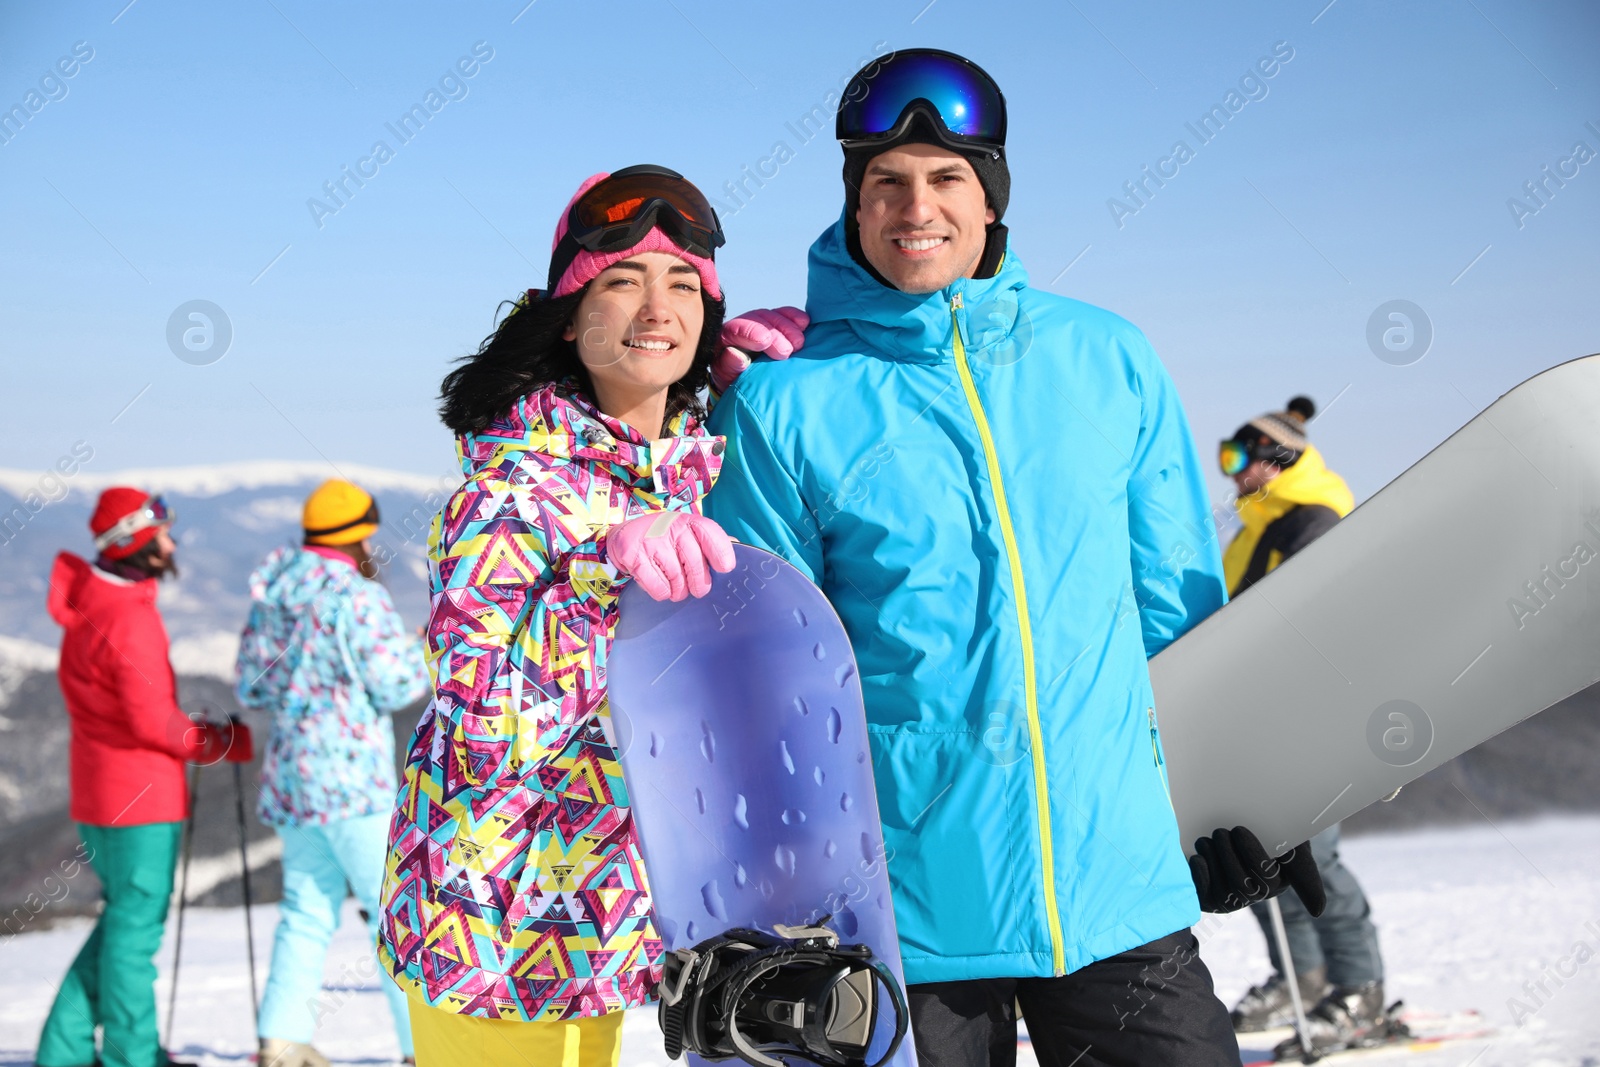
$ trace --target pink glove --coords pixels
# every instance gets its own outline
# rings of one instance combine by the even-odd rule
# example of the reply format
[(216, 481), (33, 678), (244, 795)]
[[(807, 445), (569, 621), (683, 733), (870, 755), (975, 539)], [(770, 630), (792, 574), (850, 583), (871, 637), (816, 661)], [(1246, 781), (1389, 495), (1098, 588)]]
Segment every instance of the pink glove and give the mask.
[(785, 359), (804, 346), (804, 330), (810, 323), (808, 315), (800, 309), (788, 306), (772, 310), (760, 309), (749, 312), (725, 322), (720, 333), (720, 342), (724, 347), (722, 353), (714, 359), (711, 371), (712, 383), (718, 393), (725, 392), (750, 364), (750, 354), (763, 354), (775, 360)]
[(711, 590), (711, 569), (726, 573), (736, 564), (731, 540), (713, 520), (690, 513), (659, 511), (625, 521), (610, 530), (605, 541), (608, 560), (620, 571), (634, 579), (653, 599), (681, 601), (690, 595), (701, 598)]

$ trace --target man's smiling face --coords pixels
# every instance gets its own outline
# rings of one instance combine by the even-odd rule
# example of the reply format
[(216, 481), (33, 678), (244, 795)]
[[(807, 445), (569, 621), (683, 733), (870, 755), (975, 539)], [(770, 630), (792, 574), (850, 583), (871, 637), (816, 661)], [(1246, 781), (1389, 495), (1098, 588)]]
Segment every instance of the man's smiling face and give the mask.
[(941, 290), (959, 277), (971, 277), (984, 251), (988, 225), (996, 219), (971, 164), (963, 156), (937, 145), (915, 143), (899, 146), (874, 157), (867, 167), (861, 189), (857, 220), (862, 251), (876, 270), (895, 287), (907, 293), (923, 294)]

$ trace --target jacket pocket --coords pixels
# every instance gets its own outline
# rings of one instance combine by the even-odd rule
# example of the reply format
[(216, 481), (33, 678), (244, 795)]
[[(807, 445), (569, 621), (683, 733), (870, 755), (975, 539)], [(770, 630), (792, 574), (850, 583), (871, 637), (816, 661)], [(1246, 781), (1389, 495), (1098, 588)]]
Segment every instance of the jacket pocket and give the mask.
[(1029, 918), (1037, 909), (1028, 890), (1040, 876), (1036, 850), (1018, 846), (1034, 838), (1031, 810), (1013, 799), (1013, 791), (1026, 787), (1027, 761), (1007, 763), (988, 758), (983, 738), (971, 729), (930, 732), (902, 729), (868, 729), (900, 939), (908, 957), (927, 956), (945, 959), (1029, 952), (1033, 925)]

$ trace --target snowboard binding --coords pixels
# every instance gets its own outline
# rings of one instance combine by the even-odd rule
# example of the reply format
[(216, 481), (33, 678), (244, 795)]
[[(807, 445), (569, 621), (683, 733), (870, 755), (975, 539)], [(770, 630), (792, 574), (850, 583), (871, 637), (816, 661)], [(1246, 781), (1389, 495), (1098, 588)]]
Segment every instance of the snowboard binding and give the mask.
[[(820, 924), (803, 927), (774, 926), (774, 933), (739, 927), (665, 956), (659, 1014), (667, 1055), (676, 1061), (685, 1049), (712, 1061), (737, 1057), (758, 1067), (787, 1067), (778, 1055), (826, 1067), (880, 1067), (895, 1053), (907, 1031), (909, 1014), (901, 988), (889, 970), (866, 945), (840, 945), (837, 933)], [(895, 1013), (895, 1032), (887, 1050), (873, 1062), (866, 1059), (882, 1004), (879, 985)]]

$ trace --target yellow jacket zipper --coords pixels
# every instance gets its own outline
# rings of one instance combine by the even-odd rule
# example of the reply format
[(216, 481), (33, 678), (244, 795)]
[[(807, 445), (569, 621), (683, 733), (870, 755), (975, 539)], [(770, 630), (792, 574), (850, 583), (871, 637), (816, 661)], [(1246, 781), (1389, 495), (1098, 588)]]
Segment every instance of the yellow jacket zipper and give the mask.
[(1056, 900), (1051, 823), (1042, 732), (1038, 713), (1033, 646), (1024, 578), (997, 455), (989, 425), (972, 377), (956, 313), (962, 306), (962, 294), (957, 292), (951, 302), (955, 362), (980, 439), (993, 490), (997, 515), (1012, 577), (1022, 649), (1026, 707), (1035, 787), (1036, 814), (1044, 879), (1044, 903), (1051, 942), (1054, 973), (1058, 976), (1065, 974), (1064, 942)]

